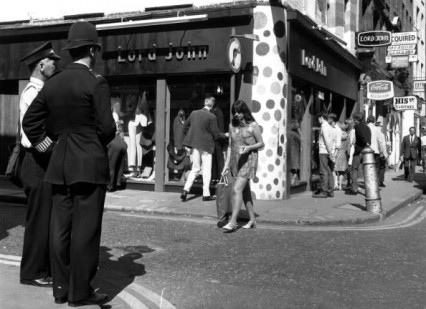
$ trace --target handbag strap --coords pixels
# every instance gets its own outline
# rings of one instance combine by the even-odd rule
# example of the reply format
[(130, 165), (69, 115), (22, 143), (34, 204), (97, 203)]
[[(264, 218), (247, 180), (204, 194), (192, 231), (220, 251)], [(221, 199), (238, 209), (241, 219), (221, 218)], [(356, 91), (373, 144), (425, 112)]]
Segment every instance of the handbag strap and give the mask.
[(229, 185), (228, 176), (227, 178), (226, 173), (224, 176), (222, 173), (218, 184), (225, 184), (225, 186), (228, 186)]

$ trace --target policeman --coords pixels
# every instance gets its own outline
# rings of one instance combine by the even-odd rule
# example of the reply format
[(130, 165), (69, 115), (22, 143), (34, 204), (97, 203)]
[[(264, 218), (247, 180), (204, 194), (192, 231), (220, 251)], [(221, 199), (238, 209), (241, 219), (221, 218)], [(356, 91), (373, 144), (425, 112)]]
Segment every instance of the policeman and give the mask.
[[(92, 71), (101, 47), (95, 26), (87, 22), (76, 22), (69, 28), (68, 43), (64, 49), (68, 50), (73, 62), (64, 70), (50, 79), (29, 108), (23, 120), (23, 129), (37, 150), (42, 153), (52, 150), (51, 160), (44, 180), (52, 184), (52, 197), (53, 205), (51, 223), (51, 236), (53, 291), (55, 302), (61, 304), (67, 302), (69, 306), (100, 305), (108, 301), (109, 297), (105, 294), (96, 293), (90, 284), (96, 274), (98, 265), (102, 218), (107, 184), (109, 180), (109, 169), (106, 145), (115, 137), (116, 127), (110, 109), (110, 94), (106, 79)], [(53, 139), (47, 134), (48, 130), (54, 133)]]
[[(20, 283), (43, 287), (52, 287), (51, 271), (49, 253), (49, 230), (51, 207), (51, 185), (43, 181), (50, 157), (49, 153), (37, 153), (21, 128), (21, 144), (26, 151), (22, 166), (22, 173), (21, 177), (28, 204), (24, 237), (22, 257), (20, 269)], [(38, 47), (20, 59), (27, 65), (31, 73), (30, 81), (22, 92), (20, 99), (20, 124), (28, 108), (44, 85), (45, 81), (54, 74), (56, 68), (55, 61), (61, 59), (54, 51), (53, 47), (51, 42), (47, 42)]]

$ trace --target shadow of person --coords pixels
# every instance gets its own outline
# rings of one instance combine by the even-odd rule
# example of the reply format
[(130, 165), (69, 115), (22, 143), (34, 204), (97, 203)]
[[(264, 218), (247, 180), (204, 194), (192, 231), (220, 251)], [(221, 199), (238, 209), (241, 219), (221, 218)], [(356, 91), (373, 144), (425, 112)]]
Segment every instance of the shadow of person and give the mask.
[[(144, 265), (137, 261), (142, 258), (144, 253), (154, 252), (155, 250), (145, 246), (139, 246), (116, 248), (127, 253), (115, 259), (114, 255), (110, 253), (111, 249), (102, 245), (100, 248), (99, 267), (96, 278), (93, 283), (95, 287), (99, 287), (99, 292), (108, 294), (111, 300), (115, 297), (135, 280), (135, 277), (141, 276), (146, 273)], [(107, 309), (109, 305), (105, 305), (101, 308)]]
[(0, 206), (0, 240), (7, 238), (10, 235), (9, 230), (19, 226), (25, 226), (25, 219), (26, 207), (20, 207), (9, 205), (5, 203)]

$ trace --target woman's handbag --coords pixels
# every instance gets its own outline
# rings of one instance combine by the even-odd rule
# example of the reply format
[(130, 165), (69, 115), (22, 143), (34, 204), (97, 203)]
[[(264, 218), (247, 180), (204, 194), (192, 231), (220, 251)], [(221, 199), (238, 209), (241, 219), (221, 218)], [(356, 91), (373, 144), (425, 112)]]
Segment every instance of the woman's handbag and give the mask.
[(221, 176), (220, 180), (217, 185), (216, 190), (216, 197), (217, 195), (216, 202), (218, 219), (223, 220), (229, 214), (232, 212), (232, 202), (231, 202), (233, 186), (232, 180), (232, 176), (228, 173)]
[(21, 178), (21, 168), (23, 159), (25, 155), (25, 152), (21, 145), (20, 140), (21, 135), (20, 132), (20, 125), (18, 122), (18, 131), (15, 144), (11, 150), (11, 153), (8, 162), (5, 174), (7, 179), (17, 186), (22, 188), (23, 186)]

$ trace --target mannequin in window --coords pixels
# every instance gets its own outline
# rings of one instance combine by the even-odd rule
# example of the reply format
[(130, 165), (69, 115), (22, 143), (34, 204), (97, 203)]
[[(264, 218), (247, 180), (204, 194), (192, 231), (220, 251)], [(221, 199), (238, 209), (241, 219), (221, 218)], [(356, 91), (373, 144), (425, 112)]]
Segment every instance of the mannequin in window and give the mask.
[(131, 171), (131, 177), (137, 177), (141, 174), (142, 156), (143, 155), (142, 148), (140, 144), (141, 135), (143, 130), (143, 128), (147, 127), (150, 122), (147, 115), (143, 112), (145, 108), (144, 105), (147, 105), (146, 98), (146, 93), (144, 92), (142, 96), (138, 96), (134, 94), (129, 95), (127, 99), (132, 101), (137, 100), (136, 108), (128, 124), (129, 142), (128, 164)]
[(289, 141), (290, 143), (290, 161), (291, 181), (291, 185), (293, 185), (300, 181), (300, 173), (301, 141), (300, 126), (299, 122), (295, 119), (291, 120), (291, 128)]

